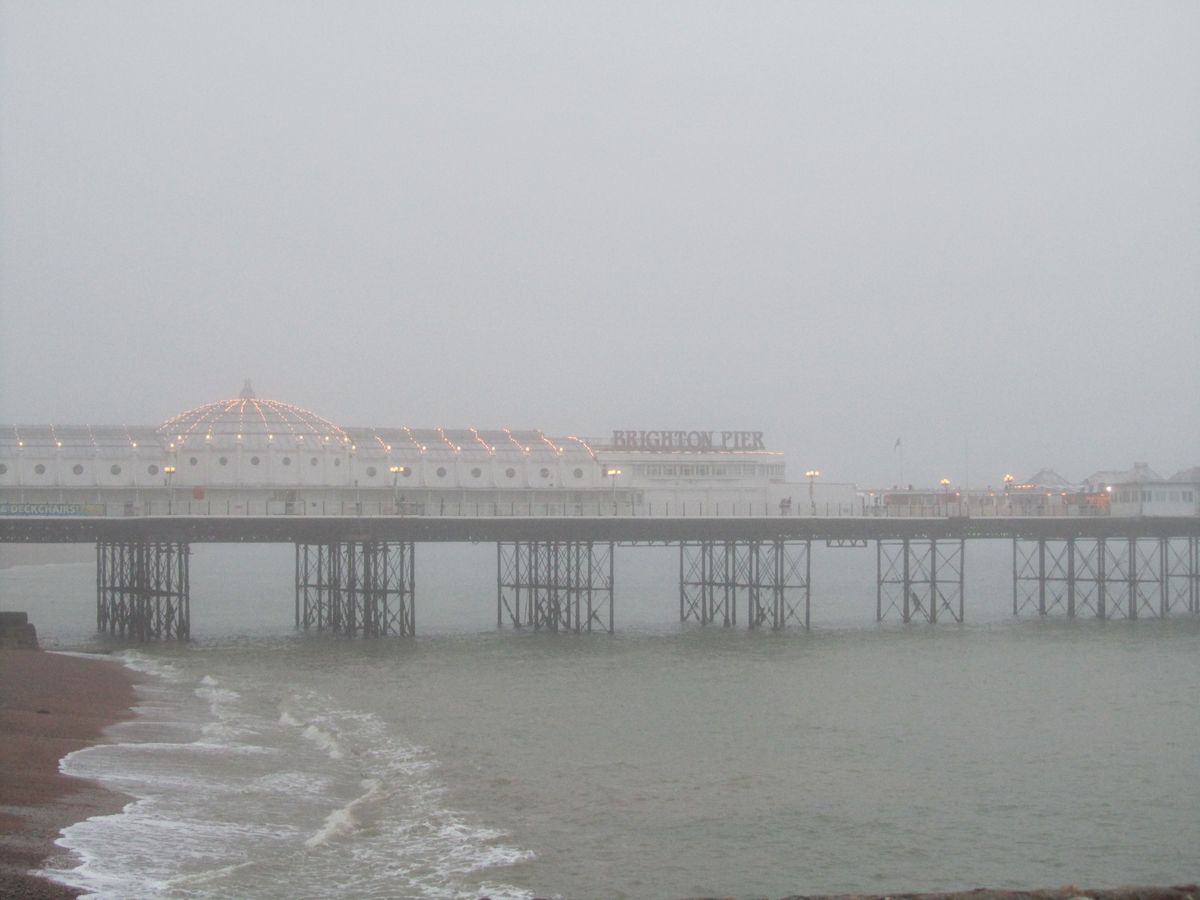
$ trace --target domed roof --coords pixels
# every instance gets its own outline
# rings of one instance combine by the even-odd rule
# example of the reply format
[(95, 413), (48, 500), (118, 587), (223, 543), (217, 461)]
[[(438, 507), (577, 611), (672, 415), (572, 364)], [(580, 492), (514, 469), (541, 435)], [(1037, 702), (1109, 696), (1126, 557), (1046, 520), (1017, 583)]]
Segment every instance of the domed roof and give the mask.
[(293, 449), (306, 446), (349, 442), (349, 437), (341, 427), (305, 409), (278, 401), (258, 398), (248, 380), (237, 398), (210, 403), (188, 410), (165, 421), (157, 430), (163, 441), (190, 446), (205, 446), (229, 449), (240, 447), (248, 449), (264, 449), (270, 447)]

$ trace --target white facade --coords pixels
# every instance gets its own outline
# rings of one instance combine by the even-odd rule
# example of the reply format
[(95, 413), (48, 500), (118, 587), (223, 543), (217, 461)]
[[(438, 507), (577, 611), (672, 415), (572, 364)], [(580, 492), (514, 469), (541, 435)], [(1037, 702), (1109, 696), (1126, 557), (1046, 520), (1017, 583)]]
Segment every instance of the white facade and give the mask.
[(1189, 516), (1200, 515), (1200, 485), (1189, 481), (1164, 480), (1153, 482), (1136, 482), (1118, 483), (1108, 486), (1110, 497), (1110, 515), (1117, 516)]
[(808, 514), (810, 488), (820, 494), (822, 509), (832, 498), (826, 485), (786, 484), (783, 455), (763, 448), (760, 432), (687, 433), (719, 436), (699, 447), (666, 441), (667, 446), (635, 447), (619, 440), (551, 436), (537, 430), (481, 429), (344, 428), (292, 405), (257, 398), (248, 385), (240, 397), (194, 408), (155, 427), (99, 426), (4, 426), (0, 432), (0, 514), (29, 503), (82, 507), (90, 514), (124, 515), (144, 513), (239, 514), (285, 513), (332, 514), (412, 512), (503, 514), (574, 513), (758, 515), (779, 513), (781, 499), (794, 497), (793, 514)]

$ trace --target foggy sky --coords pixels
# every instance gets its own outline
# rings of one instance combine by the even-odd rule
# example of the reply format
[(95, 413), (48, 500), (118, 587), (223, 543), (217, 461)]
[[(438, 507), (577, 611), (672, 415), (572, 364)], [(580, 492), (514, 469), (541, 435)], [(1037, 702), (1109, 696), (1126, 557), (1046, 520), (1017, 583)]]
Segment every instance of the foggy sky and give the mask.
[(1200, 463), (1200, 11), (1198, 3), (314, 3), (0, 2), (0, 422), (155, 424), (190, 406), (234, 395), (249, 376), (261, 396), (290, 401), (344, 425), (527, 427), (599, 437), (620, 429), (757, 429), (788, 456), (793, 478), (816, 466), (828, 480), (887, 486), (898, 481), (901, 437), (905, 482), (992, 484), (1051, 465), (1072, 480), (1144, 459), (1163, 475)]

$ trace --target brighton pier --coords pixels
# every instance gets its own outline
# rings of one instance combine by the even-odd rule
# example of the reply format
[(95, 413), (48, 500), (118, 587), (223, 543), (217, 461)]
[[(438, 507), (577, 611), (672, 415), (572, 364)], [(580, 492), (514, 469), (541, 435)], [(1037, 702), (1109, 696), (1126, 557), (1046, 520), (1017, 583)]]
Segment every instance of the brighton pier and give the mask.
[(1012, 614), (1131, 619), (1200, 613), (1200, 528), (1194, 472), (1168, 480), (1135, 475), (1068, 492), (1007, 483), (1001, 490), (864, 492), (819, 482), (815, 469), (789, 483), (781, 454), (767, 449), (761, 432), (614, 431), (611, 442), (517, 430), (344, 428), (292, 405), (257, 398), (248, 383), (239, 397), (195, 408), (151, 429), (119, 426), (10, 426), (0, 434), (0, 543), (94, 543), (96, 550), (96, 620), (99, 631), (129, 640), (187, 640), (191, 634), (190, 547), (200, 542), (283, 543), (295, 546), (295, 628), (371, 637), (416, 634), (416, 547), (427, 542), (495, 543), (496, 625), (556, 632), (613, 632), (619, 547), (664, 544), (678, 549), (678, 618), (682, 622), (769, 629), (810, 628), (813, 597), (813, 544), (875, 549), (876, 621), (963, 623), (967, 609), (967, 547), (976, 540), (1012, 543)]

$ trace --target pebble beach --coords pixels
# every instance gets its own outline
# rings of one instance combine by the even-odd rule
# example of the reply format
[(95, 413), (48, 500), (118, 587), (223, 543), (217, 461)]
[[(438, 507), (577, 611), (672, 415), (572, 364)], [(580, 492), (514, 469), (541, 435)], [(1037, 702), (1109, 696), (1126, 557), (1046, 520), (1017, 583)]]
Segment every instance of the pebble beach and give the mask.
[(87, 781), (60, 773), (59, 762), (67, 754), (101, 740), (104, 728), (133, 715), (135, 675), (114, 660), (97, 655), (66, 654), (26, 649), (1, 649), (0, 654), (0, 796), (0, 896), (16, 898), (58, 898), (78, 896), (78, 891), (29, 874), (63, 851), (54, 844), (61, 828), (76, 821), (121, 810), (126, 798)]

